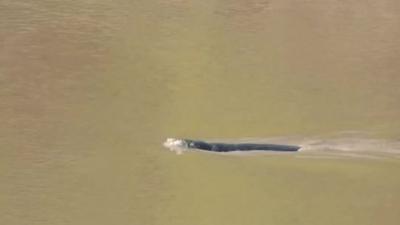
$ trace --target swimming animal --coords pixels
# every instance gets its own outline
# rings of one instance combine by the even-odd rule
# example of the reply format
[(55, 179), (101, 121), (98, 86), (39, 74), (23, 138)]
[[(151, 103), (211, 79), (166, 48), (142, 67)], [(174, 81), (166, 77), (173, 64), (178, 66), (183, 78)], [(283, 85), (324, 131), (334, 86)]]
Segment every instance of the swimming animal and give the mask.
[(164, 143), (164, 146), (170, 149), (171, 151), (175, 151), (177, 154), (181, 154), (185, 150), (192, 149), (196, 149), (215, 152), (220, 152), (243, 151), (250, 151), (254, 150), (269, 151), (276, 151), (293, 152), (297, 151), (301, 148), (300, 146), (288, 145), (272, 144), (250, 143), (229, 143), (209, 142), (197, 140), (168, 138)]

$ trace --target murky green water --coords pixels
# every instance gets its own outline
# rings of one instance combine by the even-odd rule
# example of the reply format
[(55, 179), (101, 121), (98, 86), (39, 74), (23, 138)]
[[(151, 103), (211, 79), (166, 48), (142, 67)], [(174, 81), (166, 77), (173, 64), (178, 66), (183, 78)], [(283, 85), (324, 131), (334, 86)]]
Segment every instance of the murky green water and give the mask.
[[(398, 224), (400, 220), (400, 202), (399, 155), (394, 153), (382, 159), (371, 159), (364, 157), (328, 157), (323, 148), (317, 154), (301, 153), (297, 154), (223, 155), (193, 152), (177, 156), (160, 145), (168, 137), (181, 137), (217, 139), (266, 138), (277, 136), (327, 136), (349, 130), (368, 133), (368, 138), (384, 138), (395, 143), (400, 133), (400, 76), (400, 33), (399, 2), (392, 0), (373, 1), (217, 0), (193, 1), (174, 0), (136, 1), (22, 1), (0, 0), (0, 223), (9, 225), (98, 224), (222, 225), (245, 224)], [(374, 153), (385, 152), (387, 145), (378, 145)]]

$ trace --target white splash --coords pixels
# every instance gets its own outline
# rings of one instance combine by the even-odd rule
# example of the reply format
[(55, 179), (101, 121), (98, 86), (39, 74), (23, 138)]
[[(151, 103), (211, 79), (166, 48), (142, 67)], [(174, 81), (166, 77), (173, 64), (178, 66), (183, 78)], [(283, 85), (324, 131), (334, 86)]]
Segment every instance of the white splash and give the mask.
[(171, 138), (167, 138), (167, 140), (162, 144), (171, 151), (173, 151), (177, 154), (182, 154), (183, 152), (184, 151), (188, 149), (187, 143), (184, 140), (180, 139)]

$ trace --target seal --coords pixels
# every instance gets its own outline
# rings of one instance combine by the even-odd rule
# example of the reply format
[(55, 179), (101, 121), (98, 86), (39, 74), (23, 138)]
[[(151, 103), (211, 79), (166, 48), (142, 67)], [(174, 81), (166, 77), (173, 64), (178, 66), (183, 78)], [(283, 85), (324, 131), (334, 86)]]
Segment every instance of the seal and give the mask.
[(252, 151), (256, 150), (261, 151), (272, 151), (293, 152), (297, 151), (301, 148), (300, 146), (288, 145), (272, 144), (250, 143), (230, 143), (208, 142), (199, 140), (185, 139), (180, 139), (168, 138), (164, 144), (164, 146), (168, 148), (173, 151), (177, 151), (177, 154), (181, 154), (184, 150), (189, 149), (196, 149), (215, 152), (221, 152), (244, 151)]

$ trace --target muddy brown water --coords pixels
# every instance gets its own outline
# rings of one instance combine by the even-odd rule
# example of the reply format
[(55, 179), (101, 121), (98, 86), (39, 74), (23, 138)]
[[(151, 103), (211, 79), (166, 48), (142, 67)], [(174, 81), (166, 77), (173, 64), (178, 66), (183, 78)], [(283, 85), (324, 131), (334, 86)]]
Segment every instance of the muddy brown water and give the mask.
[(352, 145), (362, 139), (346, 139), (346, 134), (363, 133), (363, 146), (379, 155), (390, 147), (377, 140), (389, 140), (391, 150), (397, 150), (400, 132), (400, 40), (400, 3), (393, 0), (370, 1), (262, 0), (210, 0), (200, 1), (166, 0), (144, 1), (107, 0), (49, 1), (0, 0), (0, 223), (9, 225), (100, 224), (170, 225), (315, 224), (400, 224), (400, 203), (399, 155), (391, 153), (382, 158), (354, 157), (327, 151), (327, 145), (317, 145), (317, 153), (283, 154), (228, 155), (189, 152), (178, 156), (166, 150), (161, 144), (167, 137), (181, 137), (226, 140), (253, 138), (260, 140), (276, 137), (298, 137), (303, 138), (340, 136)]

